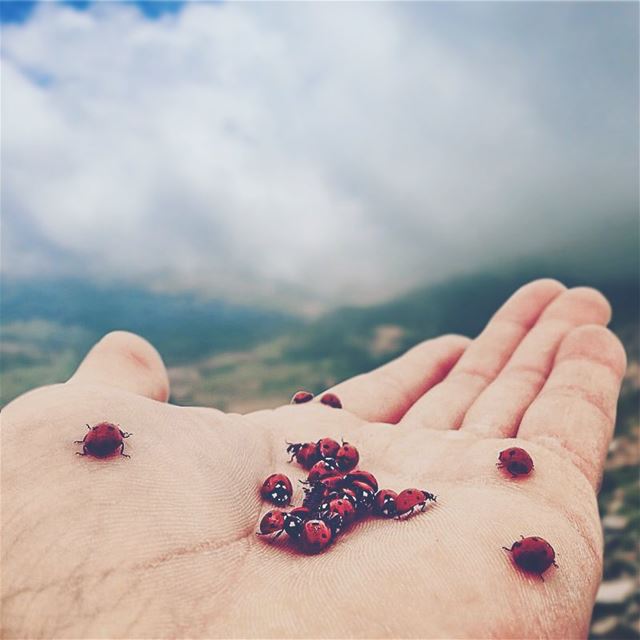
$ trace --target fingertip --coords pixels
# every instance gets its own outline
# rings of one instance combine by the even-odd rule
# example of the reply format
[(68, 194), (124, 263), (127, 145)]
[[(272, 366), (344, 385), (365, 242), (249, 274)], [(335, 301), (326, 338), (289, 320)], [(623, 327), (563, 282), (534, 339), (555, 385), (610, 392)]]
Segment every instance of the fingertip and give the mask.
[(605, 325), (611, 320), (612, 312), (611, 306), (607, 298), (598, 290), (591, 287), (582, 286), (572, 288), (568, 292), (572, 298), (575, 306), (580, 305), (587, 309), (591, 310), (594, 317), (593, 323)]
[(71, 383), (90, 383), (105, 384), (121, 388), (165, 403), (169, 396), (169, 380), (165, 366), (157, 350), (143, 337), (127, 331), (114, 331), (107, 334), (94, 345), (69, 381)]
[(627, 357), (625, 349), (619, 338), (610, 330), (602, 325), (590, 324), (578, 327), (569, 332), (562, 342), (558, 351), (556, 362), (574, 359), (583, 359), (599, 363), (609, 368), (620, 379), (624, 376), (627, 366)]

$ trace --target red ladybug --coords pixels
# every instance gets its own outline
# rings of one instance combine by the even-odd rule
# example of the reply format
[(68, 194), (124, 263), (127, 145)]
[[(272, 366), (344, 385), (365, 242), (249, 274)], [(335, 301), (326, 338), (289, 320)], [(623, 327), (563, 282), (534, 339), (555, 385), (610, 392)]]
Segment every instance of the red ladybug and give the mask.
[(364, 512), (369, 510), (372, 508), (375, 497), (375, 493), (367, 483), (358, 481), (351, 482), (351, 488), (355, 494), (356, 500), (356, 510), (359, 512)]
[(340, 473), (333, 476), (328, 476), (323, 478), (319, 481), (326, 487), (327, 491), (331, 492), (335, 492), (339, 491), (344, 483), (344, 476)]
[(422, 511), (425, 511), (427, 501), (436, 501), (436, 496), (428, 492), (418, 489), (412, 488), (403, 490), (396, 498), (396, 506), (397, 518), (403, 515), (412, 513), (416, 507), (420, 506)]
[(513, 543), (511, 548), (503, 547), (504, 549), (512, 554), (513, 561), (522, 569), (527, 572), (537, 574), (543, 579), (542, 575), (551, 565), (558, 566), (555, 561), (555, 552), (553, 548), (547, 541), (542, 538), (537, 536), (527, 537), (521, 536), (521, 540)]
[(274, 510), (269, 512), (261, 519), (259, 535), (269, 535), (275, 533), (274, 539), (278, 538), (285, 531), (292, 539), (297, 539), (301, 533), (303, 524), (310, 514), (309, 510), (303, 507), (298, 507), (287, 513), (279, 510)]
[(76, 444), (83, 444), (83, 452), (76, 455), (90, 455), (100, 458), (108, 457), (114, 454), (119, 447), (120, 449), (120, 454), (125, 457), (129, 458), (130, 456), (124, 453), (124, 439), (129, 437), (133, 434), (122, 431), (117, 425), (107, 422), (102, 422), (92, 427), (86, 425), (89, 431), (82, 440), (75, 441)]
[(495, 464), (499, 468), (506, 468), (509, 473), (514, 477), (520, 475), (526, 475), (530, 473), (534, 466), (532, 458), (526, 450), (518, 447), (511, 447), (500, 452), (499, 457), (499, 462)]
[(342, 475), (337, 469), (333, 460), (329, 459), (323, 459), (314, 464), (309, 473), (307, 480), (312, 483), (331, 476)]
[(290, 404), (301, 404), (306, 403), (310, 401), (314, 398), (314, 394), (310, 392), (304, 390), (300, 390), (295, 393), (291, 400)]
[(311, 513), (309, 509), (305, 507), (298, 507), (293, 509), (284, 516), (284, 531), (293, 539), (298, 539), (302, 531), (304, 522), (310, 517)]
[(326, 393), (321, 396), (320, 401), (323, 404), (329, 406), (333, 408), (342, 409), (342, 404), (338, 396), (332, 393)]
[(340, 444), (336, 441), (330, 438), (321, 438), (317, 443), (317, 449), (318, 453), (321, 458), (325, 458), (335, 459), (338, 452), (340, 448)]
[(355, 470), (348, 472), (345, 476), (345, 486), (349, 486), (352, 482), (362, 482), (368, 484), (374, 494), (378, 491), (378, 483), (375, 477), (370, 472), (363, 470)]
[(318, 461), (320, 460), (320, 456), (318, 453), (316, 443), (288, 443), (287, 452), (293, 454), (289, 462), (291, 462), (295, 458), (298, 463), (304, 468), (308, 470)]
[(397, 515), (396, 502), (398, 495), (395, 491), (384, 489), (376, 493), (373, 506), (374, 513), (387, 518), (391, 518)]
[(259, 527), (261, 528), (257, 535), (268, 535), (276, 532), (274, 539), (281, 535), (285, 527), (285, 513), (280, 510), (274, 510), (266, 513), (261, 520)]
[(327, 523), (319, 519), (307, 520), (303, 525), (299, 540), (301, 548), (305, 553), (312, 554), (320, 552), (330, 544), (333, 536), (331, 529)]
[(341, 447), (338, 450), (335, 456), (336, 462), (338, 467), (341, 471), (348, 472), (356, 468), (359, 461), (359, 452), (355, 447), (347, 442), (343, 442)]
[(289, 504), (293, 493), (291, 482), (287, 476), (283, 474), (271, 474), (264, 482), (261, 489), (261, 494), (262, 498), (279, 506), (283, 506)]
[(338, 499), (333, 499), (329, 502), (327, 510), (328, 513), (337, 513), (343, 520), (345, 527), (355, 519), (356, 513), (355, 509), (351, 502), (345, 498), (336, 498)]

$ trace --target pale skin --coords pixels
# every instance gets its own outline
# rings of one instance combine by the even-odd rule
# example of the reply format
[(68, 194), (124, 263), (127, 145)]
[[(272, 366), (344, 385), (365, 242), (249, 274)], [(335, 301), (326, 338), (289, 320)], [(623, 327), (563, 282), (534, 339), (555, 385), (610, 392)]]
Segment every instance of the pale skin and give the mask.
[[(125, 332), (110, 333), (93, 348), (68, 383), (35, 389), (2, 410), (2, 635), (8, 638), (217, 638), (221, 637), (372, 638), (585, 638), (602, 568), (602, 536), (595, 497), (613, 427), (620, 382), (626, 366), (623, 347), (607, 328), (611, 309), (601, 294), (589, 288), (568, 289), (554, 280), (539, 280), (520, 289), (497, 312), (477, 339), (447, 335), (421, 344), (386, 366), (333, 387), (345, 407), (342, 411), (314, 403), (240, 415), (168, 404), (168, 378), (160, 356), (145, 340)], [(259, 499), (259, 488), (265, 476), (280, 470), (296, 481), (304, 471), (287, 461), (285, 441), (313, 441), (325, 436), (348, 440), (361, 450), (361, 467), (373, 472), (384, 489), (422, 488), (438, 495), (438, 503), (402, 522), (369, 518), (351, 528), (323, 554), (302, 556), (281, 537), (275, 544), (255, 535), (260, 518), (270, 508)], [(74, 455), (87, 427), (106, 419), (133, 433), (124, 446), (131, 459), (118, 456), (104, 460)], [(542, 579), (520, 572), (504, 549), (522, 535), (541, 535), (555, 547), (559, 568), (550, 567)], [(535, 469), (529, 477), (516, 479), (496, 467), (498, 452), (509, 446), (522, 446), (534, 457)]]

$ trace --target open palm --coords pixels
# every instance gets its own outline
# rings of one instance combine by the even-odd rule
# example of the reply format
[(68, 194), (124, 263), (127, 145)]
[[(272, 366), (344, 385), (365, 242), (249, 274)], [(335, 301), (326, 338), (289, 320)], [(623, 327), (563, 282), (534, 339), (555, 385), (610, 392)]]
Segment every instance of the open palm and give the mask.
[[(611, 312), (604, 297), (591, 289), (566, 289), (554, 280), (535, 281), (516, 292), (473, 342), (459, 336), (445, 336), (423, 343), (384, 367), (335, 386), (343, 411), (312, 403), (241, 415), (167, 404), (167, 374), (157, 353), (144, 340), (127, 333), (110, 334), (97, 344), (68, 383), (33, 390), (12, 403), (2, 411), (2, 561), (3, 635), (7, 637), (124, 638), (163, 637), (431, 637), (444, 638), (585, 637), (602, 567), (602, 541), (595, 496), (614, 422), (616, 401), (626, 360), (620, 343), (605, 327)], [(285, 441), (314, 441), (325, 436), (348, 440), (360, 449), (360, 467), (374, 472), (382, 488), (418, 487), (438, 494), (438, 503), (406, 521), (362, 519), (319, 556), (302, 556), (282, 538), (272, 543), (254, 534), (265, 507), (257, 490), (266, 476), (278, 470), (303, 479), (303, 470), (287, 463)], [(84, 423), (115, 422), (132, 433), (126, 448), (132, 459), (75, 457), (73, 441), (83, 436)], [(516, 569), (503, 549), (522, 535), (541, 535), (555, 547), (559, 569), (549, 569), (544, 581)], [(514, 479), (494, 466), (500, 450), (515, 444), (528, 449), (536, 464), (530, 477)]]

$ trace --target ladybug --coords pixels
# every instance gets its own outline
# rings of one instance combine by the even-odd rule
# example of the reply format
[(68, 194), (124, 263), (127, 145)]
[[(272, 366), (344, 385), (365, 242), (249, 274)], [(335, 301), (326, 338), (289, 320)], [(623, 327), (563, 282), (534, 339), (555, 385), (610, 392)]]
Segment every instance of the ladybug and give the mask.
[(89, 431), (82, 440), (73, 441), (76, 444), (83, 444), (83, 453), (75, 452), (81, 456), (90, 455), (100, 458), (105, 458), (114, 454), (119, 447), (120, 449), (120, 454), (128, 459), (130, 456), (124, 453), (124, 439), (129, 437), (133, 434), (122, 431), (117, 425), (107, 422), (102, 422), (92, 427), (87, 424)]
[(326, 511), (330, 514), (335, 513), (341, 517), (345, 526), (351, 523), (355, 519), (356, 513), (355, 509), (352, 503), (345, 498), (334, 498), (328, 503)]
[(349, 488), (341, 488), (337, 490), (330, 490), (324, 499), (320, 507), (320, 511), (328, 510), (331, 501), (338, 499), (348, 501), (355, 510), (358, 504), (356, 494), (354, 490)]
[(319, 519), (326, 523), (331, 531), (332, 535), (332, 539), (334, 540), (346, 525), (345, 519), (336, 512), (330, 512), (328, 511), (321, 513)]
[(344, 476), (341, 474), (336, 474), (338, 475), (324, 477), (319, 481), (326, 487), (327, 491), (331, 492), (335, 492), (339, 491), (344, 483)]
[(396, 497), (396, 510), (397, 514), (396, 518), (406, 514), (411, 514), (417, 506), (420, 506), (422, 511), (425, 511), (427, 501), (436, 501), (437, 497), (431, 493), (418, 489), (413, 488), (404, 490)]
[(309, 509), (305, 507), (298, 507), (285, 514), (284, 519), (284, 531), (293, 539), (299, 539), (302, 530), (304, 522), (310, 517), (311, 513)]
[(333, 408), (340, 409), (342, 408), (342, 404), (338, 396), (332, 393), (326, 393), (321, 396), (320, 401), (323, 404)]
[(537, 574), (540, 578), (544, 580), (542, 575), (552, 564), (557, 567), (555, 560), (555, 552), (553, 548), (547, 541), (542, 538), (537, 536), (527, 537), (521, 536), (521, 540), (513, 543), (511, 548), (501, 547), (511, 553), (514, 562), (522, 569), (527, 572)]
[(307, 480), (312, 483), (331, 476), (342, 475), (337, 469), (334, 459), (327, 458), (319, 461), (314, 464), (309, 473)]
[(319, 519), (313, 519), (304, 522), (299, 538), (301, 548), (305, 553), (312, 554), (320, 552), (330, 544), (333, 536), (331, 529), (327, 523)]
[(337, 454), (340, 449), (340, 444), (336, 441), (330, 438), (321, 438), (317, 443), (317, 450), (320, 457), (326, 459), (335, 459)]
[(310, 488), (304, 487), (305, 496), (303, 500), (303, 506), (314, 513), (318, 513), (321, 509), (322, 504), (327, 495), (327, 487), (321, 482), (311, 482), (306, 484), (308, 484)]
[(350, 485), (356, 497), (356, 509), (358, 512), (362, 512), (370, 510), (374, 504), (375, 493), (367, 483), (355, 481)]
[(363, 470), (356, 470), (348, 472), (345, 476), (345, 485), (348, 486), (354, 482), (362, 482), (368, 485), (371, 489), (374, 494), (378, 491), (378, 483), (375, 477), (370, 472)]
[(279, 506), (284, 506), (290, 503), (293, 491), (291, 482), (287, 476), (283, 474), (271, 474), (264, 482), (261, 489), (261, 494), (262, 498), (271, 502)]
[(285, 529), (285, 513), (280, 510), (274, 510), (266, 513), (262, 518), (259, 526), (260, 530), (257, 534), (260, 535), (268, 535), (277, 532), (274, 539), (280, 536)]
[(534, 467), (532, 458), (526, 450), (518, 447), (511, 447), (500, 452), (499, 457), (499, 462), (495, 464), (499, 468), (506, 468), (509, 473), (514, 477), (521, 475), (528, 475)]
[(395, 517), (397, 512), (396, 507), (396, 501), (398, 494), (392, 490), (384, 489), (376, 492), (373, 507), (374, 513), (387, 518)]
[(343, 441), (342, 445), (338, 450), (335, 456), (336, 462), (339, 469), (344, 472), (352, 471), (358, 465), (359, 459), (359, 452), (353, 445)]
[(314, 394), (310, 392), (303, 390), (298, 390), (293, 396), (290, 402), (292, 404), (301, 404), (309, 402), (314, 398)]
[(302, 529), (303, 522), (310, 514), (309, 510), (303, 507), (298, 507), (287, 513), (280, 510), (269, 511), (262, 519), (260, 523), (260, 531), (256, 534), (263, 535), (277, 534), (271, 539), (276, 539), (285, 531), (293, 540), (298, 538)]
[(292, 454), (290, 462), (295, 458), (298, 463), (304, 468), (308, 470), (320, 459), (317, 449), (316, 443), (288, 443), (287, 452)]

